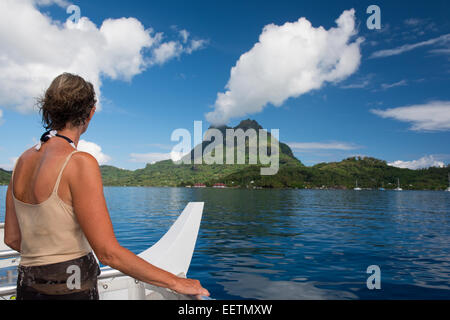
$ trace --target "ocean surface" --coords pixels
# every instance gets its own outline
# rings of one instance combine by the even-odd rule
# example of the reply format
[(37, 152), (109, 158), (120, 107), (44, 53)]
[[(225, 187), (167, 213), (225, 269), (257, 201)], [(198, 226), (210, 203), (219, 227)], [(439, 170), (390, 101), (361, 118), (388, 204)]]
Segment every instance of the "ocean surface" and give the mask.
[[(157, 241), (167, 231), (189, 201), (204, 201), (205, 207), (202, 222), (188, 277), (199, 279), (215, 299), (450, 299), (450, 193), (434, 191), (351, 191), (329, 190), (257, 190), (106, 187), (105, 194), (116, 234), (120, 244), (138, 254)], [(381, 270), (380, 289), (369, 290), (366, 283), (369, 275), (366, 268), (376, 264)], [(4, 220), (6, 187), (0, 187), (0, 221)]]

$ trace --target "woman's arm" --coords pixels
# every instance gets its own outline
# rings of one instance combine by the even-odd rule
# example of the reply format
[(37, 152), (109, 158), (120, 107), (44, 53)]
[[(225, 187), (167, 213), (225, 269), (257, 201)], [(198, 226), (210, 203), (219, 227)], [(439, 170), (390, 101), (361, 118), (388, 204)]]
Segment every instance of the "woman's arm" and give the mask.
[(21, 235), (19, 225), (18, 223), (14, 205), (12, 195), (12, 177), (7, 190), (6, 201), (5, 225), (4, 234), (4, 243), (11, 248), (16, 251), (20, 252), (21, 240)]
[(94, 157), (86, 153), (78, 153), (74, 155), (68, 167), (69, 182), (73, 205), (77, 218), (84, 233), (92, 248), (99, 259), (102, 263), (120, 271), (138, 280), (158, 286), (168, 288), (183, 294), (196, 295), (209, 295), (208, 291), (201, 286), (199, 281), (195, 280), (180, 278), (172, 274), (154, 266), (137, 256), (128, 250), (120, 246), (115, 237), (112, 225), (107, 208), (103, 192), (102, 179), (98, 164)]

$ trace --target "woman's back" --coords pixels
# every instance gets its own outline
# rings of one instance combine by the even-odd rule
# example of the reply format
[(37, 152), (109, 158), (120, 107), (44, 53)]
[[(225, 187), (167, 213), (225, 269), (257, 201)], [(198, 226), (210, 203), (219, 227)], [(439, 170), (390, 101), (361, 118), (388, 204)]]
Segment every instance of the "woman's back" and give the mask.
[[(74, 149), (63, 141), (57, 141), (57, 139), (50, 139), (47, 143), (46, 142), (38, 152), (35, 148), (28, 149), (18, 160), (14, 171), (13, 188), (13, 193), (16, 199), (29, 204), (40, 204), (47, 200), (51, 195), (62, 167), (67, 157)], [(66, 176), (63, 174), (61, 183), (59, 189), (58, 194), (68, 205), (72, 205), (71, 198)]]
[(29, 149), (19, 160), (13, 174), (13, 197), (16, 213), (22, 236), (21, 247), (21, 266), (36, 266), (57, 263), (81, 257), (92, 251), (78, 222), (71, 203), (70, 188), (65, 174), (67, 165), (76, 151), (67, 148), (68, 144), (53, 138), (44, 145), (41, 150)]

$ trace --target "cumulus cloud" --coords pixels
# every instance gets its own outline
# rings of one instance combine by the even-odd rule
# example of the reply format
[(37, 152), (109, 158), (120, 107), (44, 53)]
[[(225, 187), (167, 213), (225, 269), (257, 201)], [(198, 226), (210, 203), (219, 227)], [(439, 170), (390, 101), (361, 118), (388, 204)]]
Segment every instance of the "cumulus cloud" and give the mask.
[(401, 54), (415, 49), (421, 47), (433, 45), (438, 44), (448, 44), (450, 41), (450, 34), (446, 34), (439, 37), (420, 42), (412, 44), (407, 44), (396, 48), (376, 51), (369, 58), (382, 58)]
[(407, 161), (398, 160), (391, 163), (388, 163), (388, 165), (400, 168), (406, 168), (415, 170), (418, 169), (433, 167), (441, 167), (439, 168), (445, 167), (445, 166), (444, 162), (436, 160), (433, 155), (428, 155), (430, 156), (425, 156), (417, 160)]
[(320, 150), (351, 150), (360, 149), (361, 147), (350, 143), (340, 142), (331, 142), (327, 143), (315, 142), (290, 142), (292, 143), (288, 143), (289, 147), (294, 150), (297, 151)]
[(412, 123), (411, 130), (418, 131), (445, 131), (450, 130), (450, 101), (434, 101), (426, 104), (407, 106), (384, 110), (374, 109), (371, 112), (384, 118), (392, 118), (400, 121)]
[(231, 76), (226, 87), (226, 92), (218, 94), (213, 111), (206, 115), (207, 120), (215, 125), (221, 125), (227, 123), (229, 119), (259, 112), (269, 103), (277, 107), (282, 105), (285, 100), (292, 97), (297, 97), (310, 91), (321, 88), (326, 82), (339, 82), (355, 72), (359, 67), (361, 58), (360, 49), (362, 38), (351, 40), (357, 33), (355, 26), (355, 10), (344, 11), (336, 21), (337, 27), (327, 30), (322, 27), (314, 28), (306, 18), (301, 18), (297, 21), (279, 26), (272, 24), (265, 26), (259, 38), (259, 42), (249, 51), (242, 55), (231, 71)]
[(166, 160), (170, 160), (170, 159), (175, 162), (180, 160), (183, 156), (187, 155), (179, 152), (172, 152), (168, 153), (150, 153), (142, 154), (134, 153), (130, 154), (131, 160), (129, 161), (139, 163), (143, 163), (147, 164), (148, 163), (152, 164), (157, 162)]
[(37, 5), (57, 4), (64, 7), (67, 2), (56, 0), (1, 0), (0, 7), (0, 106), (26, 112), (34, 110), (35, 98), (43, 93), (55, 76), (63, 72), (70, 72), (78, 74), (94, 84), (97, 94), (101, 96), (100, 90), (103, 78), (128, 81), (153, 65), (162, 64), (184, 53), (191, 53), (192, 40), (184, 46), (178, 41), (165, 41), (163, 33), (157, 33), (151, 28), (145, 29), (141, 22), (134, 18), (107, 19), (98, 27), (86, 17), (82, 17), (77, 24), (69, 20), (64, 23), (55, 20), (39, 11)]
[(102, 152), (102, 148), (98, 145), (92, 142), (89, 142), (84, 140), (80, 140), (77, 149), (80, 151), (86, 152), (90, 154), (96, 158), (99, 164), (99, 165), (103, 165), (110, 161), (111, 157), (107, 155)]

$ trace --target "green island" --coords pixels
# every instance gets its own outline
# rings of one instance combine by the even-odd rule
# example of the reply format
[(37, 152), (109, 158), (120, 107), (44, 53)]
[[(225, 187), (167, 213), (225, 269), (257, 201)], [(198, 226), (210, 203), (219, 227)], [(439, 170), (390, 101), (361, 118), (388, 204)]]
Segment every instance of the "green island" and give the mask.
[[(339, 162), (321, 163), (308, 167), (295, 157), (291, 149), (287, 144), (280, 142), (279, 154), (280, 166), (278, 173), (272, 176), (262, 176), (260, 172), (261, 164), (252, 165), (188, 164), (176, 164), (171, 160), (162, 161), (152, 164), (148, 164), (145, 168), (132, 171), (120, 169), (110, 166), (102, 166), (101, 169), (105, 186), (136, 186), (183, 187), (202, 186), (211, 187), (217, 185), (233, 188), (272, 188), (353, 189), (357, 179), (359, 188), (366, 189), (376, 189), (383, 187), (388, 190), (397, 188), (398, 178), (403, 190), (443, 190), (447, 188), (447, 176), (450, 171), (450, 166), (439, 168), (434, 167), (417, 170), (405, 169), (389, 166), (386, 161), (368, 157), (352, 157)], [(253, 129), (258, 130), (263, 128), (255, 121), (249, 119), (243, 121), (237, 126), (232, 129)], [(231, 129), (225, 126), (217, 128), (224, 133), (226, 129)], [(210, 142), (204, 141), (202, 145), (203, 151)], [(248, 152), (248, 141), (246, 140), (246, 147)], [(246, 163), (248, 163), (248, 154), (246, 154)], [(190, 155), (193, 160), (194, 151)]]
[[(246, 164), (212, 164), (177, 164), (170, 160), (161, 161), (153, 164), (147, 164), (145, 168), (132, 171), (105, 165), (100, 167), (105, 186), (142, 186), (165, 187), (209, 187), (218, 186), (232, 188), (251, 188), (255, 189), (268, 188), (330, 189), (354, 189), (357, 180), (358, 187), (364, 189), (377, 189), (382, 187), (387, 190), (397, 188), (399, 181), (403, 190), (445, 190), (448, 186), (448, 174), (450, 170), (450, 164), (442, 168), (433, 167), (415, 170), (399, 168), (388, 165), (386, 161), (368, 157), (353, 157), (345, 159), (339, 162), (321, 163), (308, 167), (296, 158), (288, 145), (280, 142), (279, 155), (279, 170), (277, 174), (272, 176), (262, 176), (260, 172), (261, 164)], [(231, 129), (241, 129), (245, 131), (250, 128), (257, 130), (263, 129), (255, 120), (244, 120), (237, 126)], [(12, 173), (0, 168), (0, 184), (8, 184)], [(225, 132), (229, 127), (224, 126), (215, 129)], [(210, 142), (204, 141), (202, 145), (203, 151)], [(189, 156), (193, 159), (194, 149)], [(248, 152), (248, 138), (245, 143)], [(248, 155), (246, 155), (246, 163), (248, 163)], [(272, 136), (268, 133), (269, 141)]]

